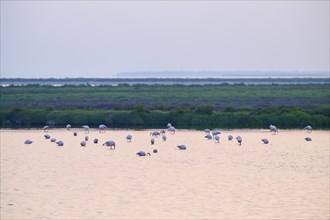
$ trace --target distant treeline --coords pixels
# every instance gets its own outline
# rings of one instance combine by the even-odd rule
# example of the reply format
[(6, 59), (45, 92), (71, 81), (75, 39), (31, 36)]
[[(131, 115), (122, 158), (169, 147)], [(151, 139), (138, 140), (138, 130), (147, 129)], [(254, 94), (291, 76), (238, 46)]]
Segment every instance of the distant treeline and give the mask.
[(1, 98), (0, 123), (1, 127), (41, 127), (46, 124), (58, 127), (63, 127), (69, 123), (77, 127), (86, 124), (95, 127), (102, 123), (115, 128), (163, 128), (169, 121), (178, 128), (196, 129), (209, 128), (267, 128), (270, 124), (274, 124), (281, 128), (302, 128), (308, 124), (317, 129), (329, 129), (330, 111), (330, 89), (328, 84), (308, 85), (210, 85), (206, 86), (198, 85), (185, 86), (181, 85), (135, 85), (121, 84), (117, 86), (101, 86), (97, 87), (85, 86), (67, 86), (59, 87), (35, 85), (0, 87)]
[(187, 109), (181, 108), (171, 111), (147, 110), (142, 106), (136, 106), (134, 110), (64, 110), (42, 109), (33, 109), (17, 108), (10, 110), (1, 110), (0, 119), (1, 127), (10, 127), (14, 128), (21, 127), (43, 127), (45, 124), (56, 127), (64, 127), (69, 123), (74, 127), (79, 127), (85, 124), (95, 128), (100, 124), (105, 124), (109, 127), (116, 128), (164, 128), (170, 122), (178, 128), (192, 129), (215, 128), (231, 129), (232, 128), (268, 128), (269, 124), (274, 124), (281, 128), (291, 128), (300, 129), (307, 125), (312, 125), (314, 129), (330, 129), (330, 108), (321, 108), (308, 112), (295, 108), (280, 108), (235, 110), (230, 108), (219, 111), (213, 111), (213, 107), (209, 106), (202, 106), (193, 111)]

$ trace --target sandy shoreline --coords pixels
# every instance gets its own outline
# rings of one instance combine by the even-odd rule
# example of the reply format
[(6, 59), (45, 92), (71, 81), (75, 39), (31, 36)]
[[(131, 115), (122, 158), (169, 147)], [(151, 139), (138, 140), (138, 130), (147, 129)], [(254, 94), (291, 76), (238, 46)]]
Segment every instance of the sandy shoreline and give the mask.
[[(310, 134), (301, 130), (281, 130), (278, 135), (271, 135), (268, 130), (224, 130), (219, 143), (204, 140), (204, 131), (180, 130), (174, 135), (167, 134), (167, 142), (157, 138), (154, 146), (150, 144), (150, 130), (109, 130), (101, 134), (96, 130), (91, 130), (86, 148), (80, 147), (79, 143), (84, 139), (85, 135), (81, 129), (77, 129), (79, 135), (75, 138), (70, 130), (58, 129), (47, 132), (53, 137), (64, 142), (64, 147), (58, 147), (42, 136), (46, 133), (41, 130), (0, 130), (1, 142), (1, 219), (167, 219), (311, 219), (329, 219), (329, 131), (314, 131)], [(243, 140), (242, 146), (238, 146), (236, 140), (227, 141), (228, 134), (242, 136)], [(109, 150), (101, 144), (108, 140), (116, 141), (116, 150)], [(135, 153), (141, 150), (151, 153), (151, 157), (138, 157)], [(187, 150), (182, 152), (175, 147), (180, 144), (186, 144)], [(134, 137), (130, 144), (125, 141), (126, 134), (130, 134)], [(267, 146), (261, 142), (261, 138), (268, 138), (270, 142)], [(314, 140), (308, 143), (303, 139), (309, 135)], [(25, 145), (24, 141), (29, 138), (34, 142), (30, 145)], [(91, 143), (94, 138), (99, 138), (99, 144)], [(152, 153), (153, 149), (158, 149), (157, 155)]]

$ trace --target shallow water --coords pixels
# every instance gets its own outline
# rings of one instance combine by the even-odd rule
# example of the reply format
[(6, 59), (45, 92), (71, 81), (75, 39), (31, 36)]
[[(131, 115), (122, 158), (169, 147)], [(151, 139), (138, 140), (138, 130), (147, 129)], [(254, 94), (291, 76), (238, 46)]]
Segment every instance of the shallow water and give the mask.
[[(64, 147), (60, 147), (43, 138), (44, 132), (40, 130), (1, 130), (1, 218), (6, 219), (121, 219), (188, 219), (320, 219), (329, 219), (329, 131), (313, 131), (310, 135), (306, 131), (290, 130), (274, 135), (265, 130), (242, 130), (222, 131), (220, 143), (204, 139), (204, 131), (178, 130), (175, 135), (167, 134), (167, 142), (163, 142), (159, 136), (154, 146), (150, 144), (149, 130), (142, 131), (126, 130), (107, 131), (100, 134), (97, 130), (93, 130), (87, 135), (91, 138), (85, 149), (78, 144), (85, 138), (84, 132), (79, 128), (77, 138), (72, 135), (73, 131), (59, 129), (48, 132), (51, 136), (64, 141)], [(116, 150), (109, 150), (101, 144), (108, 140), (116, 140)], [(242, 136), (243, 142), (240, 147), (235, 140), (227, 141), (228, 134)], [(141, 150), (151, 152), (152, 156), (138, 157), (134, 154)], [(126, 134), (132, 134), (133, 138), (131, 144), (125, 141)], [(182, 151), (175, 147), (180, 144), (185, 144), (188, 150)], [(261, 138), (268, 138), (270, 144), (266, 145), (261, 142)], [(23, 144), (27, 137), (34, 142), (30, 145)], [(313, 142), (307, 142), (303, 139), (308, 136), (313, 137)], [(99, 140), (99, 144), (91, 143), (96, 136)], [(152, 149), (159, 149), (157, 154), (152, 153)]]

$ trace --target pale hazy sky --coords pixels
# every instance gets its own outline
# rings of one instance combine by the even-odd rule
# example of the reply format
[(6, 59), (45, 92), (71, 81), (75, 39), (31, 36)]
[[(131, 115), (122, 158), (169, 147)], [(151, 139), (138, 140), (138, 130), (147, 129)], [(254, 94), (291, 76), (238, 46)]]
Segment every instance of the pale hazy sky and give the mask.
[(155, 1), (95, 1), (1, 1), (1, 77), (108, 77), (118, 72), (175, 70), (196, 71), (204, 70), (217, 71), (329, 71), (329, 1), (206, 1)]

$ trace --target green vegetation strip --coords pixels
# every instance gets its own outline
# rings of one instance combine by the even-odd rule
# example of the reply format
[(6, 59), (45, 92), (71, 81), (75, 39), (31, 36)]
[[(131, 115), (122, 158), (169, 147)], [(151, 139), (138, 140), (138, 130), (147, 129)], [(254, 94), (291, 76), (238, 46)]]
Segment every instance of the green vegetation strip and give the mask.
[(100, 124), (105, 124), (113, 128), (164, 128), (168, 122), (172, 123), (178, 128), (195, 129), (212, 128), (267, 128), (271, 124), (275, 124), (281, 128), (302, 128), (309, 124), (316, 129), (329, 129), (330, 119), (329, 113), (323, 114), (307, 113), (298, 109), (269, 109), (265, 112), (247, 111), (228, 112), (220, 111), (210, 113), (204, 108), (201, 112), (197, 111), (187, 111), (180, 109), (172, 111), (162, 111), (154, 110), (150, 111), (132, 110), (56, 110), (43, 109), (41, 110), (33, 109), (24, 109), (2, 110), (0, 116), (0, 122), (2, 127), (10, 127), (14, 128), (27, 127), (42, 127), (46, 124), (57, 127), (64, 127), (69, 123), (74, 127), (79, 127), (86, 124), (96, 128)]
[(0, 119), (0, 127), (40, 127), (46, 124), (58, 127), (64, 127), (68, 122), (76, 127), (86, 124), (97, 127), (102, 122), (110, 127), (121, 128), (162, 128), (170, 121), (178, 128), (200, 129), (205, 128), (266, 128), (271, 124), (275, 124), (281, 128), (302, 128), (310, 123), (315, 129), (329, 129), (330, 120), (330, 102), (329, 85), (244, 85), (209, 85), (205, 86), (195, 85), (191, 86), (175, 85), (168, 86), (160, 85), (137, 85), (131, 86), (127, 85), (94, 87), (86, 86), (66, 86), (60, 87), (31, 85), (27, 86), (0, 87), (1, 100)]

